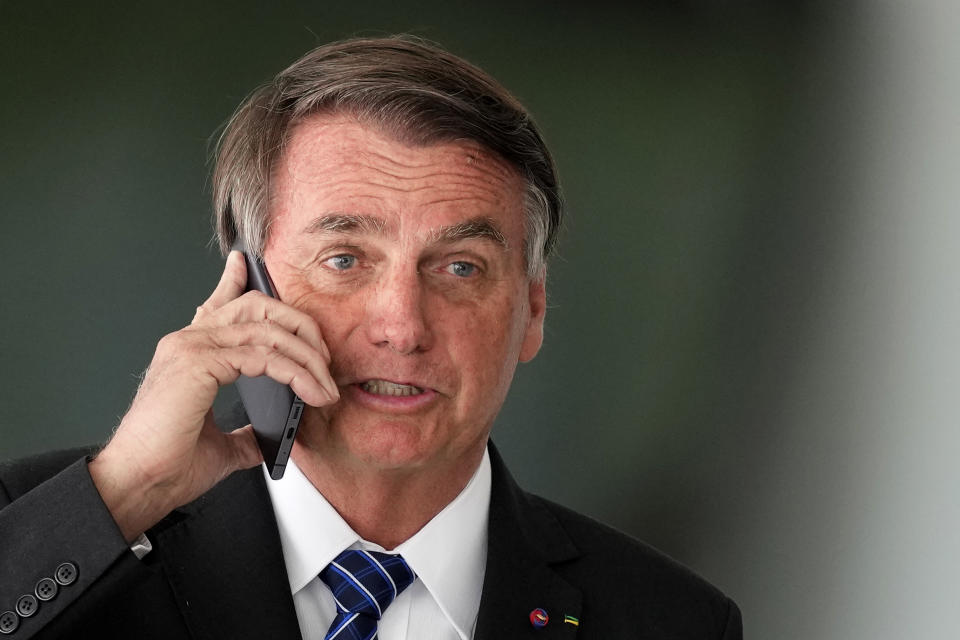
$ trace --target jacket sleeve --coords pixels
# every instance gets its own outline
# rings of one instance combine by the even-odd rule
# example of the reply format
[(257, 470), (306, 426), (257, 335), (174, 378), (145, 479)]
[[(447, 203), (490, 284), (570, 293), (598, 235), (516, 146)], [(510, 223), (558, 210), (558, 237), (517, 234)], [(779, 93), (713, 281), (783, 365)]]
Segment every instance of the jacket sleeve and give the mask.
[(83, 458), (21, 495), (19, 488), (0, 476), (0, 630), (7, 638), (24, 639), (32, 637), (66, 608), (73, 604), (115, 564), (130, 565), (125, 556), (133, 556), (119, 529), (102, 500), (87, 469), (87, 459)]
[(742, 640), (743, 637), (741, 612), (736, 604), (732, 600), (728, 600), (729, 606), (727, 621), (722, 638), (722, 640)]

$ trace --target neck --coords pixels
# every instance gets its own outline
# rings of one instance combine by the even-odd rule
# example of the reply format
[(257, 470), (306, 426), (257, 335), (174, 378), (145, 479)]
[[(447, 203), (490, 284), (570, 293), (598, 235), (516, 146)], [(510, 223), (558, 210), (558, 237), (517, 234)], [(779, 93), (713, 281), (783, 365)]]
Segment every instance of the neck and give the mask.
[(475, 472), (482, 458), (484, 449), (473, 452), (465, 459), (458, 459), (444, 465), (432, 465), (428, 468), (404, 469), (380, 469), (341, 459), (302, 445), (298, 438), (290, 454), (302, 472), (348, 524), (364, 539), (391, 550), (410, 538), (459, 495)]

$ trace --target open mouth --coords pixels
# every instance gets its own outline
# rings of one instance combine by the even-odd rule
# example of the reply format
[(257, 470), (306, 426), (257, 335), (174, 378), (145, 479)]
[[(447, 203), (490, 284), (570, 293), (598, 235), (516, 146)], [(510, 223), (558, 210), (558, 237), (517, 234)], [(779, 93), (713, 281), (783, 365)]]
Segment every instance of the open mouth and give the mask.
[(415, 386), (396, 383), (384, 380), (375, 380), (366, 381), (360, 385), (363, 390), (371, 394), (400, 397), (407, 396), (413, 396), (422, 394), (425, 390)]

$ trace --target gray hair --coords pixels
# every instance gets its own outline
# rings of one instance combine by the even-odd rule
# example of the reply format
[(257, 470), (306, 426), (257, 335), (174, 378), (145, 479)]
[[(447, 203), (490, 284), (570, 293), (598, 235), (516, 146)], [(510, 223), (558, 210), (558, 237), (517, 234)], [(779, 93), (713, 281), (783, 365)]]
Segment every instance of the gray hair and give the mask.
[(331, 43), (312, 50), (246, 98), (228, 121), (218, 142), (212, 185), (216, 234), (221, 251), (226, 254), (239, 236), (249, 251), (261, 256), (269, 230), (269, 186), (271, 174), (296, 124), (317, 113), (349, 113), (378, 127), (402, 143), (420, 146), (460, 140), (476, 141), (511, 164), (526, 179), (524, 256), (529, 276), (540, 277), (554, 248), (562, 217), (563, 205), (552, 157), (526, 109), (501, 84), (477, 67), (425, 40), (404, 35), (386, 38), (352, 39)]

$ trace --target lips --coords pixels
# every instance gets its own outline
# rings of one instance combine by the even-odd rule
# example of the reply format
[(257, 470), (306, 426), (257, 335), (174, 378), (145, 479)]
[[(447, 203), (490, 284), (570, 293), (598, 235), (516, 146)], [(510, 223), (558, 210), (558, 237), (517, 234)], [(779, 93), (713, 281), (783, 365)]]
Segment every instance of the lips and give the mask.
[(425, 390), (417, 386), (398, 383), (386, 380), (376, 379), (371, 379), (360, 384), (360, 386), (365, 392), (377, 395), (399, 397), (414, 396), (422, 394)]

